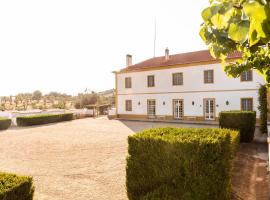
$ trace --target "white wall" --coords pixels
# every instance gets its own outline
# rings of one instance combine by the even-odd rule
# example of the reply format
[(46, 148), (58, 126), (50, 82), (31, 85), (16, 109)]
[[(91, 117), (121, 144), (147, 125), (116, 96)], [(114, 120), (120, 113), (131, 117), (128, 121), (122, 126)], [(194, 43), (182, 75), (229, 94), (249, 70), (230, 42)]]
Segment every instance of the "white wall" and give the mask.
[[(242, 98), (253, 98), (253, 102), (254, 110), (258, 113), (257, 91), (235, 91), (233, 92), (207, 92), (193, 93), (171, 94), (160, 94), (128, 95), (120, 95), (118, 98), (118, 114), (126, 114), (147, 115), (147, 99), (156, 99), (156, 115), (173, 115), (173, 110), (172, 112), (173, 107), (172, 103), (173, 99), (184, 99), (184, 116), (203, 116), (203, 98), (215, 98), (216, 108), (216, 117), (220, 111), (231, 110), (240, 110), (241, 105), (239, 100)], [(132, 100), (132, 111), (125, 111), (125, 100)], [(226, 105), (226, 101), (228, 101), (230, 105)], [(192, 105), (192, 101), (194, 101), (194, 106)], [(140, 102), (140, 105), (137, 104)], [(162, 103), (165, 102), (165, 105)]]
[[(118, 94), (143, 93), (167, 92), (200, 91), (226, 90), (245, 89), (257, 89), (259, 84), (257, 83), (264, 83), (264, 78), (255, 71), (253, 73), (253, 81), (249, 82), (241, 82), (239, 78), (229, 78), (222, 69), (221, 64), (210, 64), (212, 65), (207, 65), (188, 67), (182, 67), (169, 69), (150, 71), (136, 72), (132, 73), (118, 74)], [(184, 84), (179, 86), (172, 86), (172, 74), (177, 72), (183, 72), (183, 80)], [(204, 84), (204, 70), (209, 70), (214, 69), (214, 84)], [(155, 75), (155, 87), (147, 88), (147, 75)], [(132, 77), (132, 88), (126, 89), (124, 84), (125, 82), (125, 77)]]
[[(147, 115), (147, 99), (156, 99), (156, 115), (172, 115), (172, 99), (184, 99), (184, 116), (203, 116), (203, 98), (215, 98), (216, 102), (216, 117), (220, 111), (229, 110), (240, 110), (240, 98), (253, 98), (253, 109), (258, 112), (257, 108), (258, 104), (257, 99), (258, 99), (257, 92), (260, 83), (264, 85), (264, 78), (255, 71), (253, 71), (253, 81), (249, 82), (241, 82), (239, 78), (231, 78), (227, 77), (220, 64), (212, 64), (203, 66), (183, 67), (160, 70), (118, 74), (118, 114), (128, 114)], [(172, 86), (172, 74), (177, 72), (183, 72), (183, 80), (184, 84), (179, 86)], [(214, 84), (204, 84), (204, 70), (208, 70), (213, 68), (214, 72)], [(147, 75), (155, 75), (155, 87), (147, 88)], [(128, 89), (125, 88), (125, 77), (132, 77), (132, 88)], [(125, 100), (132, 100), (132, 112), (125, 111)], [(226, 101), (229, 101), (229, 105), (226, 105)], [(195, 106), (191, 105), (194, 100)], [(162, 104), (164, 100), (165, 105)]]

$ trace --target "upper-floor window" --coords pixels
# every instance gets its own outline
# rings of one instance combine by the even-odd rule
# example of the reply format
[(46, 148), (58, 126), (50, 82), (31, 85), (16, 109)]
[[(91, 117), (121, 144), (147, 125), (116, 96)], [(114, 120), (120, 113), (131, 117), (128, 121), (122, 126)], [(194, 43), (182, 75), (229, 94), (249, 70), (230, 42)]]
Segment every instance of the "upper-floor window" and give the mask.
[(155, 76), (154, 75), (151, 75), (147, 76), (147, 81), (148, 87), (154, 87), (155, 85)]
[(253, 70), (250, 70), (242, 72), (241, 77), (241, 81), (252, 81), (253, 76), (252, 71)]
[(125, 80), (125, 88), (131, 88), (132, 86), (132, 84), (131, 77), (126, 77)]
[(173, 73), (172, 76), (172, 83), (174, 86), (177, 85), (183, 85), (183, 73)]
[(132, 100), (126, 100), (125, 103), (125, 110), (128, 111), (132, 111)]
[(204, 73), (204, 83), (214, 83), (214, 70), (205, 70)]
[(241, 101), (241, 110), (246, 111), (252, 111), (253, 109), (253, 99), (251, 98), (242, 98)]

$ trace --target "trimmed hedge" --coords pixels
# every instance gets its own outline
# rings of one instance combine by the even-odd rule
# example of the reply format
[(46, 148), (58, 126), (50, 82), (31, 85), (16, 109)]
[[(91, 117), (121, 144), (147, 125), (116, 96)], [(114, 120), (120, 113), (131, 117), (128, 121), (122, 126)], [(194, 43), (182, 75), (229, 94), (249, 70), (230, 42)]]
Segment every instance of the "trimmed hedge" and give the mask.
[(60, 122), (64, 121), (68, 121), (73, 120), (73, 113), (66, 113), (64, 114), (45, 114), (39, 115), (27, 116), (17, 117), (16, 120), (18, 126), (25, 126), (40, 125), (44, 124)]
[(228, 128), (230, 129), (239, 130), (240, 134), (240, 142), (251, 142), (253, 141), (256, 123), (256, 112), (254, 111), (224, 111), (219, 113), (219, 124), (221, 128)]
[(8, 129), (11, 125), (11, 119), (7, 118), (4, 118), (0, 117), (0, 130), (4, 130)]
[(213, 129), (207, 128), (203, 129), (185, 128), (159, 128), (144, 131), (128, 137), (128, 152), (126, 172), (126, 182), (127, 192), (129, 200), (211, 200), (229, 200), (231, 192), (231, 182), (232, 160), (239, 143), (239, 132), (227, 129)]
[(0, 200), (32, 200), (34, 195), (34, 189), (33, 182), (31, 177), (22, 176), (18, 176), (14, 174), (2, 173), (0, 173)]

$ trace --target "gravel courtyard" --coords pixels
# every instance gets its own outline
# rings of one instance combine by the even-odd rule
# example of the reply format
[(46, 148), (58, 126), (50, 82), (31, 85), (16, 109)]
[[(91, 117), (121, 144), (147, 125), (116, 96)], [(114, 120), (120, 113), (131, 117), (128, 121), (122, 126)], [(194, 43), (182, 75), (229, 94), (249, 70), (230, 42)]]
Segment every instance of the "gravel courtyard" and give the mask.
[[(69, 122), (40, 126), (21, 128), (14, 127), (6, 131), (0, 132), (0, 171), (4, 171), (33, 176), (36, 189), (35, 196), (35, 200), (76, 200), (127, 200), (125, 189), (125, 161), (127, 153), (127, 136), (142, 129), (160, 126), (168, 126), (172, 124), (153, 123), (109, 120), (105, 119), (92, 119), (88, 118)], [(192, 126), (182, 124), (176, 126)]]

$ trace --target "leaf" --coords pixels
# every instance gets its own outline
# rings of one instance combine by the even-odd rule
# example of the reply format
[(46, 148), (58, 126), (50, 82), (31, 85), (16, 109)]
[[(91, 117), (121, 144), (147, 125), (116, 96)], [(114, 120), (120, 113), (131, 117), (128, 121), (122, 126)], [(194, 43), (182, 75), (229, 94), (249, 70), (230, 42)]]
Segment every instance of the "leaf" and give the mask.
[(215, 26), (219, 29), (224, 29), (228, 27), (228, 22), (226, 16), (222, 14), (217, 13), (217, 14), (214, 15), (211, 19), (211, 21), (213, 24)]
[(207, 45), (210, 43), (211, 38), (211, 34), (207, 29), (207, 27), (202, 27), (199, 33), (199, 34), (203, 40)]
[(268, 7), (265, 5), (263, 5), (256, 1), (255, 1), (251, 3), (247, 3), (243, 4), (243, 8), (245, 13), (250, 19), (249, 41), (251, 43), (248, 45), (252, 46), (258, 43), (261, 39), (265, 40), (266, 38), (266, 41), (269, 40), (270, 34), (266, 25), (264, 24), (268, 24), (264, 22), (269, 22), (269, 14)]
[(242, 44), (247, 40), (249, 31), (249, 21), (242, 21), (239, 23), (232, 23), (229, 28), (229, 32), (228, 33), (230, 38), (238, 43), (240, 43)]
[(205, 9), (202, 11), (202, 17), (205, 22), (209, 21), (211, 19), (212, 15), (211, 11), (211, 7), (209, 7)]

